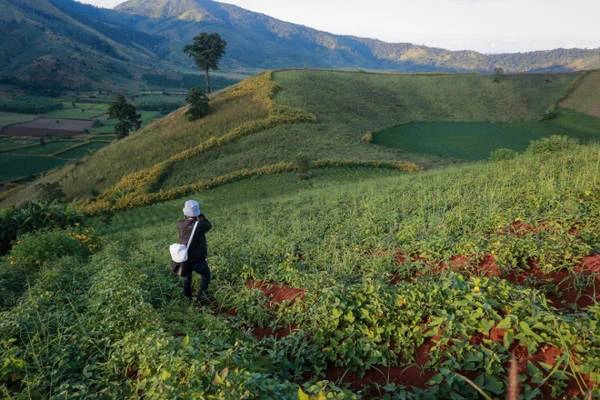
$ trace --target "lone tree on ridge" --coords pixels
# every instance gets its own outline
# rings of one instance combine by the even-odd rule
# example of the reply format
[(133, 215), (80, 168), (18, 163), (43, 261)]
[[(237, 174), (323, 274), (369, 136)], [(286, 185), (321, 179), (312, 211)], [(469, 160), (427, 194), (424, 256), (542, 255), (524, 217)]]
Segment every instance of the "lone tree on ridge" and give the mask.
[(224, 54), (227, 43), (218, 33), (208, 34), (210, 33), (203, 32), (193, 38), (193, 42), (185, 46), (183, 50), (189, 57), (193, 58), (199, 69), (205, 72), (206, 86), (206, 92), (210, 94), (211, 92), (210, 76), (209, 74), (210, 70), (218, 70), (218, 63)]
[(115, 133), (121, 138), (128, 136), (130, 131), (136, 130), (140, 128), (142, 123), (140, 114), (138, 114), (134, 105), (128, 103), (124, 95), (118, 95), (110, 106), (108, 111), (110, 119), (119, 119), (115, 127)]

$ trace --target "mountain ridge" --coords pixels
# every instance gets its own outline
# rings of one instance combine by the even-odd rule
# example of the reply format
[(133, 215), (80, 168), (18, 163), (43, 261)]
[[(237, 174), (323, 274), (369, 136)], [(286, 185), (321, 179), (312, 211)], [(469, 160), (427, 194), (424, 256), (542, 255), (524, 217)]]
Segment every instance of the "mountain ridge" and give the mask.
[[(115, 6), (116, 10), (157, 19), (168, 19), (210, 25), (231, 26), (234, 20), (237, 24), (237, 30), (248, 31), (248, 27), (253, 28), (262, 27), (275, 35), (275, 40), (304, 39), (311, 39), (316, 46), (343, 53), (333, 67), (346, 67), (382, 69), (389, 69), (410, 72), (490, 72), (499, 67), (509, 72), (519, 72), (542, 71), (563, 72), (600, 67), (600, 49), (558, 49), (516, 53), (485, 54), (471, 50), (454, 51), (406, 42), (392, 43), (373, 38), (364, 38), (352, 35), (337, 35), (298, 24), (286, 22), (261, 13), (250, 11), (234, 5), (207, 0), (130, 0)], [(276, 68), (292, 66), (283, 63), (271, 66)], [(181, 35), (181, 40), (191, 40), (187, 35)], [(317, 63), (314, 59), (311, 66), (323, 67)], [(269, 57), (271, 62), (276, 61)]]
[(600, 68), (600, 49), (559, 49), (524, 53), (484, 54), (469, 50), (454, 51), (408, 43), (389, 43), (376, 39), (334, 34), (287, 22), (229, 4), (206, 0), (131, 0), (121, 4), (114, 10), (95, 7), (70, 0), (0, 0), (0, 82), (40, 90), (77, 90), (96, 89), (121, 90), (125, 87), (141, 87), (144, 74), (166, 74), (170, 72), (190, 72), (196, 68), (181, 49), (200, 31), (219, 32), (228, 42), (227, 52), (221, 63), (224, 71), (250, 74), (269, 69), (305, 68), (371, 70), (402, 72), (491, 73), (498, 67), (509, 73), (536, 72), (565, 72)]

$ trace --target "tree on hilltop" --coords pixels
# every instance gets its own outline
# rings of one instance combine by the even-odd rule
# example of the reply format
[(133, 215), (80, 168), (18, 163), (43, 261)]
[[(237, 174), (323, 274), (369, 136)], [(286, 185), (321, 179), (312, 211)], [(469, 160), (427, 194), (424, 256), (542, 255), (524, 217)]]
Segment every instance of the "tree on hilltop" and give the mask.
[(205, 73), (206, 85), (206, 92), (210, 94), (211, 92), (210, 77), (209, 70), (218, 70), (218, 63), (224, 54), (227, 43), (218, 33), (208, 34), (210, 33), (203, 32), (193, 38), (193, 42), (185, 46), (183, 50), (189, 57), (193, 58), (197, 66)]
[(137, 113), (135, 106), (128, 103), (124, 95), (118, 95), (110, 106), (108, 112), (110, 118), (119, 120), (115, 126), (115, 132), (120, 139), (127, 136), (131, 131), (139, 129), (141, 126), (141, 115)]

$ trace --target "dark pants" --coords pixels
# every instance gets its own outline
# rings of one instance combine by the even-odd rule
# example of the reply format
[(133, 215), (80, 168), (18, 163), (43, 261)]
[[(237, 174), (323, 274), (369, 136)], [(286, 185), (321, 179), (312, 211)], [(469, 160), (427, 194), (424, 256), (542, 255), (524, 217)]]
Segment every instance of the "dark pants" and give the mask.
[(206, 260), (202, 260), (193, 264), (190, 273), (184, 276), (184, 295), (191, 299), (192, 297), (192, 287), (193, 271), (201, 275), (201, 285), (198, 291), (197, 299), (202, 299), (205, 294), (207, 293), (209, 284), (211, 279), (211, 274), (210, 269)]

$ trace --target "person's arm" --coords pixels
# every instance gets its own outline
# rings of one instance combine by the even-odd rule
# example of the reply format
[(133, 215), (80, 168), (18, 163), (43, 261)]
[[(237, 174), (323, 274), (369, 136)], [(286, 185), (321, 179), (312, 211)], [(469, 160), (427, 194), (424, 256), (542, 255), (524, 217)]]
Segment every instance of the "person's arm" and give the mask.
[(206, 217), (204, 214), (200, 214), (198, 221), (199, 220), (198, 228), (197, 229), (201, 231), (203, 233), (207, 233), (212, 228), (212, 224), (210, 222)]

